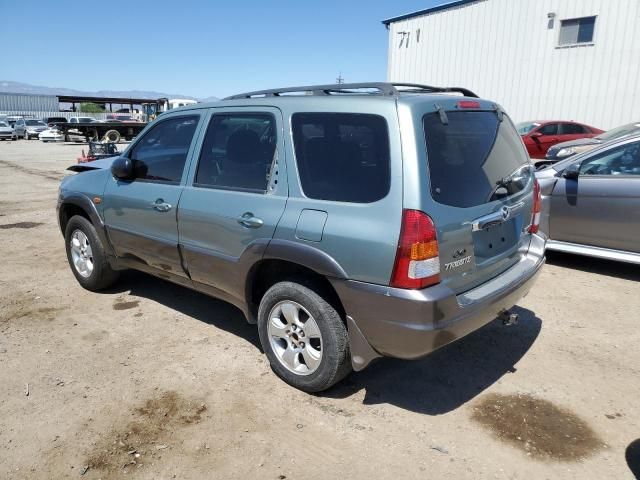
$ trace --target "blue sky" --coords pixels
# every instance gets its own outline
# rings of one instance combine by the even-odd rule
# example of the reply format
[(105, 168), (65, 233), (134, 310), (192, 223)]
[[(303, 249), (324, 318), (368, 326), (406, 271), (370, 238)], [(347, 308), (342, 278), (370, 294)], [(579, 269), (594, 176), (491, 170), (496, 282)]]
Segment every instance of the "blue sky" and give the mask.
[(340, 71), (346, 81), (373, 81), (386, 79), (387, 47), (387, 31), (380, 22), (386, 18), (444, 3), (449, 0), (422, 0), (388, 1), (378, 0), (266, 1), (140, 1), (136, 0), (80, 3), (71, 1), (23, 2), (0, 0), (2, 15), (0, 26), (3, 38), (11, 40), (4, 45), (13, 53), (0, 62), (0, 79), (84, 90), (152, 90), (200, 97), (229, 95), (235, 92), (290, 85), (334, 82)]

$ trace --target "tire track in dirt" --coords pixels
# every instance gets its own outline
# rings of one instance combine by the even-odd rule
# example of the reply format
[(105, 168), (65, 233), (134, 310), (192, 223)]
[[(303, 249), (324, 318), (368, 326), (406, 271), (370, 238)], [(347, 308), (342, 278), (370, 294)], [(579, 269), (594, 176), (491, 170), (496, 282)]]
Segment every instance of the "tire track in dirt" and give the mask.
[(0, 165), (2, 165), (27, 174), (37, 176), (59, 182), (65, 177), (57, 172), (47, 170), (40, 170), (26, 167), (10, 162), (4, 160), (0, 160)]

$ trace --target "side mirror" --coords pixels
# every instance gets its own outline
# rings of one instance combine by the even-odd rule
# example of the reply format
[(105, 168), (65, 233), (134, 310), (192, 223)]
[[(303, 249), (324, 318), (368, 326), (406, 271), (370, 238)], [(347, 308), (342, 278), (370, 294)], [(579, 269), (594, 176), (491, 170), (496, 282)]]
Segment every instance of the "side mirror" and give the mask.
[(116, 179), (123, 180), (132, 180), (134, 176), (134, 172), (132, 160), (127, 157), (117, 157), (113, 162), (111, 166), (111, 170), (112, 174)]
[(532, 138), (538, 138), (543, 136), (544, 135), (540, 132), (534, 132), (530, 134), (531, 139)]
[(574, 163), (569, 166), (564, 170), (562, 176), (566, 179), (578, 180), (580, 173), (580, 163)]

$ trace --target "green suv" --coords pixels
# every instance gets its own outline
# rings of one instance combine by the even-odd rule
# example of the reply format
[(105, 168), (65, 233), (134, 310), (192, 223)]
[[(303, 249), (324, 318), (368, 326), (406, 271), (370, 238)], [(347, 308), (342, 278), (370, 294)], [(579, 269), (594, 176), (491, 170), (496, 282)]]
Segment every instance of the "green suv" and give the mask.
[(509, 117), (495, 103), (480, 99), (464, 88), (441, 88), (409, 84), (367, 83), (301, 87), (245, 93), (214, 103), (192, 105), (161, 114), (120, 156), (70, 167), (80, 173), (64, 178), (59, 191), (58, 216), (72, 272), (84, 289), (99, 290), (111, 286), (124, 268), (141, 270), (232, 303), (243, 311), (248, 322), (257, 324), (261, 343), (275, 373), (294, 387), (311, 392), (324, 390), (382, 355), (415, 360), (501, 316), (508, 323), (517, 319), (507, 311), (530, 289), (543, 264), (545, 241), (538, 233), (539, 191), (524, 147)]

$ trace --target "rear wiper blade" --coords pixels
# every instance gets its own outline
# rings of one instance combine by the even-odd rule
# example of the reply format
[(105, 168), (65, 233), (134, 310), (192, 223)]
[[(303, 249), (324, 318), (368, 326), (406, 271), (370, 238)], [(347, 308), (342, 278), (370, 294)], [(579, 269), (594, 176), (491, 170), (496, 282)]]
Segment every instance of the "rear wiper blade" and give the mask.
[[(527, 174), (531, 175), (532, 170), (530, 165), (524, 165), (519, 167), (508, 175), (497, 180), (495, 184), (496, 185), (489, 196), (489, 200), (493, 199), (497, 195), (501, 196), (505, 196), (510, 193), (508, 189), (510, 185), (517, 181), (522, 180)], [(499, 190), (503, 189), (503, 191)]]

